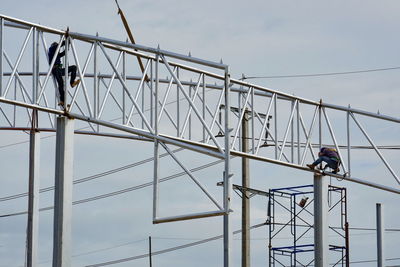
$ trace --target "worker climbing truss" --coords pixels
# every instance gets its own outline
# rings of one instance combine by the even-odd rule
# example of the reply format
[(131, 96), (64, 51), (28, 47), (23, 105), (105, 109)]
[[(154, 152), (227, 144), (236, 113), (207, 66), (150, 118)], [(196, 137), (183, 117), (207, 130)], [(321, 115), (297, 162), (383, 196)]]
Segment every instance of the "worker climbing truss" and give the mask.
[[(153, 223), (157, 223), (224, 215), (224, 264), (229, 267), (229, 258), (231, 231), (229, 221), (232, 181), (230, 162), (233, 156), (246, 158), (311, 172), (304, 164), (314, 161), (319, 148), (325, 146), (336, 148), (342, 160), (341, 173), (324, 172), (330, 176), (400, 194), (400, 178), (381, 150), (386, 147), (378, 145), (368, 132), (367, 124), (384, 123), (387, 127), (399, 129), (400, 119), (380, 114), (303, 98), (231, 78), (228, 65), (221, 62), (213, 62), (156, 48), (65, 30), (59, 30), (5, 16), (0, 14), (0, 129), (29, 130), (34, 125), (36, 131), (58, 131), (63, 124), (65, 132), (59, 138), (67, 138), (72, 132), (109, 136), (133, 138), (154, 143)], [(215, 210), (186, 214), (173, 214), (161, 217), (159, 213), (159, 157), (162, 150), (168, 153), (215, 206)], [(223, 201), (219, 202), (172, 151), (172, 147), (179, 147), (223, 160), (224, 166), (221, 175), (224, 182)], [(67, 89), (65, 108), (58, 107), (56, 84), (51, 74), (55, 59), (48, 63), (48, 44), (55, 41), (60, 44), (65, 41), (64, 66), (77, 65), (77, 76), (81, 81), (76, 87)], [(373, 150), (388, 174), (393, 177), (391, 184), (378, 183), (375, 177), (357, 177), (358, 169), (352, 156), (361, 139), (364, 147)], [(241, 145), (241, 125), (246, 113), (249, 119), (250, 125), (249, 137), (251, 148), (243, 153)], [(60, 165), (72, 155), (60, 156)], [(68, 217), (68, 213), (60, 214), (60, 220)], [(137, 58), (144, 64), (140, 68), (137, 63)], [(70, 145), (69, 140), (58, 149)], [(56, 53), (63, 49), (59, 44)], [(64, 84), (69, 85), (65, 74)]]

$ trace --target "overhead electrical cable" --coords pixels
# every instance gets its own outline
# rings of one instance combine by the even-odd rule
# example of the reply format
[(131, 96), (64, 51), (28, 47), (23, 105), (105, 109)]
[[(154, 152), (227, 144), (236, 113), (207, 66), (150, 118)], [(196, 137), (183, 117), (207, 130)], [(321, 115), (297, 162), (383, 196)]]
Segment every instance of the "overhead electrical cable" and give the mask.
[(396, 67), (381, 68), (373, 69), (360, 70), (341, 72), (322, 73), (306, 74), (297, 74), (281, 75), (261, 76), (247, 76), (243, 75), (243, 77), (239, 79), (241, 80), (252, 79), (261, 79), (265, 78), (269, 79), (284, 78), (299, 78), (310, 77), (329, 76), (346, 75), (355, 74), (385, 71), (396, 70), (400, 69), (399, 65)]
[[(112, 192), (92, 197), (80, 200), (75, 201), (71, 204), (75, 205), (89, 202), (110, 197), (122, 194), (143, 188), (153, 185), (153, 182), (148, 182), (139, 185)], [(220, 159), (198, 167), (189, 170), (193, 172), (199, 171), (204, 169), (218, 164), (224, 162), (224, 160)], [(163, 178), (160, 178), (159, 182), (163, 182), (182, 176), (186, 174), (186, 173), (187, 172), (183, 171)], [(27, 214), (27, 210), (22, 212), (17, 212), (8, 214), (0, 215), (0, 218), (15, 216), (26, 214)], [(54, 208), (53, 206), (43, 208), (39, 209), (39, 211), (43, 211), (50, 210)]]
[[(100, 173), (77, 179), (73, 181), (73, 184), (77, 184), (89, 181), (103, 177), (112, 174), (126, 170), (130, 168), (136, 167), (152, 161), (153, 161), (153, 157), (126, 165), (113, 169)], [(0, 202), (7, 201), (28, 196), (28, 192), (24, 192), (26, 193), (21, 193), (8, 196), (0, 198)], [(40, 193), (48, 192), (49, 191), (54, 190), (54, 186), (49, 186), (51, 187), (47, 187), (40, 189)], [(158, 157), (162, 158), (168, 155), (168, 153), (163, 153)], [(175, 150), (172, 151), (175, 153), (180, 151), (184, 149), (183, 148), (179, 148)]]
[[(216, 240), (220, 239), (224, 236), (222, 235), (212, 237), (193, 242), (182, 245), (169, 248), (157, 251), (151, 253), (152, 256), (159, 255), (165, 253), (171, 252), (177, 250), (186, 248), (198, 245)], [(148, 252), (147, 254), (143, 254), (135, 256), (119, 259), (111, 261), (104, 262), (90, 265), (86, 265), (86, 267), (97, 267), (111, 265), (140, 259), (149, 257), (149, 256)], [(250, 227), (251, 230), (254, 229), (267, 225), (266, 223), (259, 223), (261, 224), (257, 224)], [(237, 230), (233, 232), (234, 235), (242, 232), (241, 230)], [(351, 263), (355, 263), (368, 262), (370, 261), (354, 261)], [(387, 261), (400, 259), (400, 258), (391, 258), (385, 260), (389, 260)], [(373, 260), (371, 261), (375, 261), (377, 260)]]
[[(174, 251), (177, 250), (186, 248), (198, 245), (212, 241), (220, 239), (224, 236), (223, 235), (220, 235), (216, 236), (200, 240), (200, 241), (193, 242), (178, 246), (165, 249), (152, 252), (151, 254), (152, 256)], [(143, 258), (149, 257), (149, 254), (141, 254), (143, 255), (139, 255), (111, 261), (90, 265), (86, 265), (86, 267), (97, 267), (110, 265), (125, 262), (131, 261)], [(264, 223), (260, 223), (252, 226), (249, 228), (252, 230), (263, 226), (267, 224)], [(237, 234), (242, 232), (241, 230), (237, 230), (233, 232), (233, 234)]]

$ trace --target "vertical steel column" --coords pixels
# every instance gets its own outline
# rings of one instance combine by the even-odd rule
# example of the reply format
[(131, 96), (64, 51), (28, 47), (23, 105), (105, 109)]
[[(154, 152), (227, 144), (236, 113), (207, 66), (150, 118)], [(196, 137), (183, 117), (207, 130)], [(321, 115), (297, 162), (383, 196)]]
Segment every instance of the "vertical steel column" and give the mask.
[[(98, 45), (97, 40), (94, 44), (93, 66), (93, 70), (94, 74), (93, 79), (94, 86), (93, 87), (93, 102), (94, 116), (97, 120), (98, 116), (98, 105), (99, 107), (98, 98), (99, 91), (98, 80), (98, 55), (97, 51), (98, 49)], [(96, 37), (98, 37), (98, 33), (96, 33)], [(125, 116), (124, 115), (123, 118), (123, 122), (125, 118)]]
[(228, 267), (231, 266), (231, 245), (233, 233), (232, 233), (230, 220), (231, 206), (232, 182), (232, 176), (230, 172), (230, 134), (232, 130), (229, 128), (230, 112), (230, 78), (229, 69), (227, 66), (225, 69), (225, 114), (224, 118), (225, 130), (224, 140), (225, 144), (225, 159), (224, 182), (224, 188), (223, 192), (224, 204), (225, 215), (223, 216), (224, 228), (223, 226), (224, 232), (223, 238), (224, 242), (224, 267)]
[(328, 267), (329, 246), (328, 243), (328, 209), (329, 211), (328, 202), (328, 177), (322, 175), (318, 173), (314, 173), (314, 249), (315, 247), (314, 254), (315, 257), (314, 262), (316, 267)]
[[(250, 267), (250, 210), (250, 195), (247, 190), (243, 190), (242, 195), (242, 267)], [(248, 124), (249, 118), (247, 110), (243, 110), (244, 114), (242, 121), (242, 151), (246, 153), (249, 152), (248, 131), (249, 133)], [(249, 166), (249, 159), (245, 157), (242, 157), (242, 187), (245, 189), (250, 187)]]
[[(297, 105), (297, 137), (297, 157), (298, 161), (297, 162), (299, 166), (301, 162), (300, 153), (300, 102), (298, 102)], [(308, 147), (305, 147), (305, 151), (307, 148)]]
[[(15, 128), (16, 124), (16, 114), (17, 106), (15, 105), (13, 105), (13, 125)], [(17, 98), (17, 82), (15, 79), (14, 84), (14, 99), (16, 102)]]
[(278, 157), (278, 137), (277, 120), (278, 119), (277, 112), (277, 103), (278, 97), (277, 99), (277, 94), (275, 94), (274, 105), (274, 125), (275, 143), (275, 158), (277, 161)]
[(254, 98), (254, 94), (255, 88), (253, 88), (251, 92), (252, 92), (251, 97), (251, 101), (252, 105), (251, 114), (252, 130), (251, 128), (252, 142), (252, 147), (251, 151), (254, 155), (255, 151), (255, 118), (255, 110), (254, 112), (255, 107)]
[(4, 23), (4, 19), (2, 18), (0, 18), (0, 96), (4, 95), (3, 94), (3, 39)]
[[(350, 134), (350, 113), (351, 112), (347, 111), (347, 142), (348, 160), (348, 176), (352, 177), (351, 176), (351, 151)], [(350, 109), (350, 104), (349, 107)]]
[(38, 36), (38, 32), (36, 28), (33, 28), (32, 37), (33, 46), (32, 49), (32, 104), (35, 104), (37, 99), (38, 85), (38, 77), (39, 73), (38, 72), (38, 63), (39, 65), (38, 58), (38, 40), (39, 40)]
[[(344, 189), (344, 194), (345, 214), (345, 238), (346, 254), (345, 259), (346, 257), (345, 265), (346, 267), (350, 267), (350, 254), (349, 235), (349, 224), (347, 218), (347, 191), (348, 190)], [(342, 202), (343, 204), (343, 201)]]
[(318, 117), (319, 121), (319, 151), (322, 147), (322, 104), (321, 106), (322, 102), (322, 98), (320, 101), (319, 112), (318, 111), (319, 119)]
[[(291, 126), (290, 124), (291, 132), (291, 163), (294, 163), (294, 120), (292, 116), (291, 121)], [(292, 101), (292, 112), (294, 117), (294, 110), (296, 107), (296, 102), (294, 101)], [(283, 149), (282, 150), (283, 152)]]
[(54, 218), (53, 249), (53, 267), (67, 267), (71, 266), (71, 231), (72, 199), (73, 173), (73, 147), (74, 125), (74, 121), (66, 117), (57, 117), (56, 148), (55, 184), (54, 205)]
[[(150, 88), (150, 92), (149, 96), (150, 98), (150, 123), (151, 127), (154, 127), (153, 120), (153, 113), (154, 115), (153, 108), (153, 84), (155, 84), (152, 81)], [(156, 57), (157, 57), (156, 60), (156, 83), (158, 83), (158, 73), (157, 73), (159, 61), (159, 48), (158, 46), (158, 51)], [(152, 74), (152, 70), (154, 69), (151, 69), (151, 76)], [(153, 79), (151, 80), (153, 81)], [(144, 110), (143, 111), (144, 113)]]
[[(181, 136), (180, 135), (180, 92), (178, 83), (176, 83), (176, 87), (177, 93), (176, 98), (177, 96), (176, 102), (177, 100), (177, 137)], [(179, 79), (180, 75), (179, 68), (177, 68), (176, 73), (177, 78)], [(204, 126), (203, 129), (204, 131)]]
[(377, 267), (383, 267), (387, 265), (385, 265), (384, 240), (384, 226), (383, 211), (383, 207), (381, 203), (377, 203), (376, 206), (376, 212), (377, 242)]
[[(189, 140), (193, 139), (192, 138), (192, 120), (191, 111), (189, 114), (189, 122), (188, 120), (189, 129), (188, 134), (189, 132)], [(189, 88), (189, 99), (192, 99), (192, 85), (190, 85)], [(190, 104), (189, 106), (189, 110), (191, 110), (190, 108)], [(192, 79), (190, 83), (192, 84)], [(203, 130), (204, 128), (206, 126), (203, 126)], [(194, 104), (194, 100), (193, 98), (193, 102)]]
[(64, 49), (65, 53), (64, 58), (64, 67), (65, 71), (64, 75), (64, 101), (65, 109), (67, 106), (67, 95), (68, 95), (67, 91), (69, 90), (68, 84), (68, 53), (69, 43), (69, 39), (67, 36), (65, 39), (65, 44)]
[[(123, 118), (123, 124), (125, 124), (126, 116), (126, 94), (125, 89), (124, 91), (122, 87), (122, 100)], [(122, 58), (123, 63), (122, 76), (125, 83), (126, 83), (127, 79), (126, 78), (126, 53), (127, 52), (123, 51)], [(144, 91), (144, 90), (143, 86), (142, 89), (142, 95)], [(142, 106), (142, 110), (144, 111), (145, 110)]]
[[(205, 81), (205, 74), (203, 74), (202, 79), (203, 86), (202, 87), (202, 93), (203, 103), (202, 103), (203, 108), (202, 109), (203, 113), (202, 115), (205, 122), (206, 120), (206, 96), (205, 92), (206, 88)], [(205, 141), (206, 139), (206, 131), (204, 127), (203, 126), (202, 135), (202, 140)]]
[(29, 175), (29, 183), (28, 206), (27, 248), (27, 267), (37, 266), (38, 245), (39, 217), (39, 202), (40, 164), (40, 133), (37, 129), (37, 111), (34, 109), (32, 117), (32, 126), (30, 134)]
[[(154, 166), (153, 195), (153, 224), (157, 218), (158, 214), (158, 196), (159, 176), (158, 178), (159, 172), (159, 142), (157, 138), (155, 138), (154, 141)], [(156, 55), (155, 70), (155, 89), (157, 97), (158, 97), (159, 75), (159, 54)], [(158, 136), (158, 113), (155, 121), (155, 125), (154, 129), (155, 131), (155, 135)], [(152, 69), (151, 72), (152, 74)], [(153, 81), (153, 76), (152, 79)]]

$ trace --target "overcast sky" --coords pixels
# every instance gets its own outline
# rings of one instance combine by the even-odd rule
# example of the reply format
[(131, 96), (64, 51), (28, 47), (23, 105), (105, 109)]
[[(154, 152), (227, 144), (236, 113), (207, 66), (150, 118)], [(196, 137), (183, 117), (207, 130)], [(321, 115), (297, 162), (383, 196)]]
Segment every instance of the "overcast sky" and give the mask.
[[(332, 1), (328, 3), (319, 1), (217, 1), (169, 0), (159, 1), (119, 0), (138, 44), (164, 49), (217, 62), (221, 60), (230, 67), (232, 77), (251, 76), (273, 76), (330, 73), (400, 67), (399, 1)], [(152, 188), (147, 187), (111, 198), (73, 206), (73, 266), (81, 266), (140, 255), (148, 252), (148, 236), (153, 236), (153, 252), (222, 234), (222, 218), (212, 218), (152, 226)], [(347, 75), (294, 78), (274, 78), (248, 80), (254, 83), (313, 100), (322, 99), (329, 103), (358, 108), (400, 118), (400, 69)], [(1, 14), (59, 29), (69, 28), (73, 31), (125, 41), (126, 35), (113, 0), (79, 0), (61, 1), (39, 0), (1, 0)], [(96, 137), (75, 136), (74, 180), (152, 157), (152, 145)], [(349, 183), (332, 181), (335, 185), (348, 187), (350, 227), (375, 227), (375, 203), (381, 202), (385, 205), (386, 227), (399, 229), (399, 196)], [(4, 147), (9, 144), (29, 140), (25, 133), (0, 132), (0, 197), (26, 192), (27, 181), (28, 143)], [(152, 165), (148, 164), (74, 186), (74, 201), (138, 185), (152, 180)], [(222, 266), (222, 239), (156, 256), (152, 266)], [(0, 267), (24, 266), (26, 215), (9, 218), (0, 218)], [(251, 185), (260, 190), (312, 183), (311, 174), (257, 162), (251, 162)], [(181, 178), (162, 185), (162, 192), (173, 192), (173, 195), (161, 195), (162, 209), (167, 214), (179, 211), (200, 210), (208, 205), (200, 195), (190, 193), (192, 184)], [(351, 236), (351, 261), (376, 259), (374, 232), (352, 231)], [(52, 210), (40, 213), (40, 266), (51, 266), (52, 248)], [(266, 266), (268, 258), (268, 228), (262, 227), (252, 231), (251, 252), (253, 266)], [(42, 141), (41, 187), (51, 186), (54, 178), (54, 136)], [(262, 197), (252, 197), (251, 224), (263, 223), (266, 218), (266, 199)], [(386, 234), (387, 258), (399, 258), (400, 232)], [(221, 165), (198, 173), (215, 194), (222, 194), (222, 189), (215, 186), (215, 173), (220, 173)], [(27, 198), (0, 203), (0, 215), (25, 210)], [(373, 129), (382, 142), (399, 144), (399, 126), (387, 132), (383, 129)], [(179, 157), (189, 165), (194, 167), (215, 160), (184, 151)], [(388, 174), (361, 164), (359, 175), (370, 174), (386, 183)], [(240, 197), (234, 195), (234, 230), (240, 228)], [(240, 236), (235, 236), (233, 257), (237, 267), (240, 261)], [(162, 176), (169, 175), (181, 170), (166, 160)], [(41, 194), (40, 207), (52, 206), (52, 193)], [(148, 259), (140, 259), (114, 266), (147, 266)], [(399, 158), (398, 152), (384, 152), (393, 166)], [(237, 184), (240, 179), (239, 160), (232, 165)], [(362, 151), (354, 156), (369, 162), (370, 158)], [(355, 266), (375, 266), (377, 263), (364, 263)], [(388, 265), (400, 264), (398, 260), (388, 262)]]

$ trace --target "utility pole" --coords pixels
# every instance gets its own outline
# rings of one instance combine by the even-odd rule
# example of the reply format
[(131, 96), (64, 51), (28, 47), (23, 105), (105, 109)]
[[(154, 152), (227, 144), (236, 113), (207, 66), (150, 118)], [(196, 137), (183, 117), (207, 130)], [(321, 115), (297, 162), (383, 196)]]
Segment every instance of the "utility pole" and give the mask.
[[(250, 267), (250, 225), (249, 227), (250, 221), (249, 197), (250, 193), (246, 190), (242, 190), (242, 267)], [(249, 152), (248, 135), (248, 118), (249, 118), (247, 109), (246, 108), (242, 121), (242, 152)], [(249, 175), (249, 159), (245, 157), (242, 157), (242, 187), (245, 189), (250, 186)]]
[(384, 247), (383, 249), (384, 243), (384, 222), (382, 214), (383, 212), (383, 207), (381, 203), (377, 203), (376, 206), (376, 217), (377, 237), (377, 266), (380, 267), (384, 267), (385, 265), (384, 252)]
[(149, 266), (152, 267), (152, 249), (151, 236), (149, 236)]

